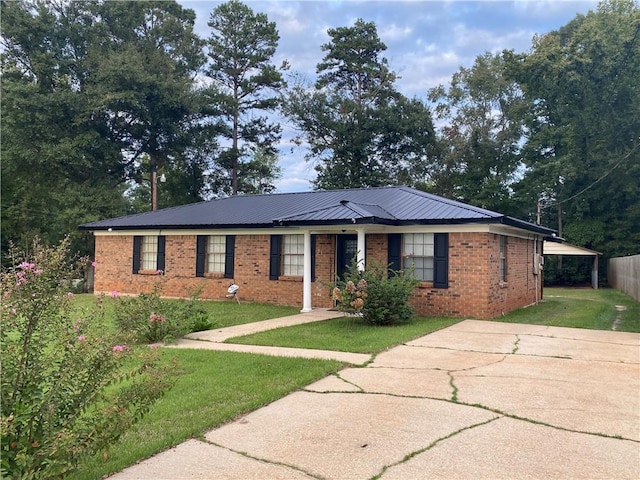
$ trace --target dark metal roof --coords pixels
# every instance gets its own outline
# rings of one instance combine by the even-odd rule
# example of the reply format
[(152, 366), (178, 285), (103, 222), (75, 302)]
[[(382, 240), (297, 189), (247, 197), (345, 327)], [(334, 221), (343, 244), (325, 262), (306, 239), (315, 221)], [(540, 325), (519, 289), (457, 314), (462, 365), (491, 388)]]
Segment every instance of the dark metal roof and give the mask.
[(502, 223), (551, 236), (553, 230), (509, 217), (499, 213), (444, 198), (404, 186), (374, 188), (240, 196), (230, 197), (84, 224), (80, 226), (81, 230), (124, 230), (217, 228), (264, 228), (282, 225), (370, 224), (374, 223), (390, 225), (474, 223)]

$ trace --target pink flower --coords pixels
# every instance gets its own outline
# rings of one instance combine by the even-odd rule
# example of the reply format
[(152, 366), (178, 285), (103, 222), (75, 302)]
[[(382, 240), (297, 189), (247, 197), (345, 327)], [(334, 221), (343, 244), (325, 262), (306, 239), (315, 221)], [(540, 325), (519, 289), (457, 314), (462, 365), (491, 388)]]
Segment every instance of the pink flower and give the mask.
[(111, 295), (112, 298), (117, 298), (119, 295), (118, 291), (114, 290), (115, 291), (112, 291), (110, 295)]
[(113, 352), (123, 352), (129, 350), (129, 348), (125, 345), (116, 345), (112, 348)]
[(38, 269), (34, 270), (34, 273), (37, 275), (41, 275), (43, 272), (43, 270), (41, 269)]
[(156, 273), (158, 275), (162, 275), (164, 273), (163, 270), (157, 270)]
[(150, 344), (147, 346), (151, 349), (156, 349), (160, 347), (162, 345), (159, 343), (153, 343), (155, 344)]
[(97, 261), (96, 262), (95, 260), (91, 262), (91, 266), (95, 268), (97, 265), (98, 264)]
[(12, 314), (15, 315), (17, 314), (17, 312), (16, 308), (12, 308), (11, 311)]
[(69, 299), (73, 298), (74, 296), (75, 295), (71, 292), (67, 292), (69, 293), (66, 293), (66, 297)]
[(75, 331), (79, 331), (80, 329), (80, 325), (76, 324), (77, 325), (73, 325), (75, 326), (73, 327)]
[(167, 320), (166, 319), (164, 316), (155, 314), (156, 313), (152, 313), (149, 317), (150, 323), (155, 323), (155, 322), (159, 323), (163, 323)]
[(9, 298), (10, 294), (8, 291), (5, 291), (3, 294), (3, 298), (5, 299)]
[(86, 339), (87, 338), (83, 335), (79, 335), (81, 336), (78, 336), (78, 341), (81, 342), (85, 341)]

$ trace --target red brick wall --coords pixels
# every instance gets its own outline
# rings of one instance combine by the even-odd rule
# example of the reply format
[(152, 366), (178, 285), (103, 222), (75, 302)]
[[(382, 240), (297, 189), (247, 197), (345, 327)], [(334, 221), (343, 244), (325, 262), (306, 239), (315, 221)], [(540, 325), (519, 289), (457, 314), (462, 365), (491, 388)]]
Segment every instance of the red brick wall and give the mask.
[[(133, 236), (96, 236), (96, 251), (95, 292), (109, 292), (116, 290), (122, 294), (137, 294), (151, 291), (155, 284), (162, 283), (162, 295), (169, 297), (187, 297), (197, 288), (202, 288), (202, 298), (224, 299), (229, 284), (234, 280), (240, 287), (239, 296), (242, 300), (302, 306), (302, 279), (282, 277), (278, 280), (269, 280), (269, 235), (236, 235), (234, 279), (195, 277), (196, 239), (194, 235), (172, 235), (166, 237), (165, 272), (164, 276), (132, 274)], [(411, 300), (412, 306), (420, 315), (491, 318), (535, 302), (536, 282), (540, 293), (542, 275), (532, 275), (533, 242), (509, 236), (507, 246), (507, 280), (502, 284), (499, 279), (499, 235), (487, 233), (449, 233), (449, 289), (435, 289), (430, 282), (425, 282), (417, 288)], [(335, 274), (336, 235), (316, 235), (316, 281), (312, 283), (312, 303), (314, 307), (333, 307), (329, 284), (333, 281)], [(367, 261), (387, 262), (387, 236), (382, 234), (367, 235), (366, 250)]]

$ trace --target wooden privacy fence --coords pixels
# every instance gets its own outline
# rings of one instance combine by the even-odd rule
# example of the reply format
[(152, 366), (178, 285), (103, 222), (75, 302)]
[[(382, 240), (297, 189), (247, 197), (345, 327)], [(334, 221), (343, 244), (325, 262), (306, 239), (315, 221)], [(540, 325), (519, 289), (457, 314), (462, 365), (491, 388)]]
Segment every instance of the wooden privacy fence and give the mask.
[(608, 280), (610, 285), (614, 288), (622, 291), (640, 301), (640, 255), (632, 255), (634, 256), (611, 258), (608, 262)]

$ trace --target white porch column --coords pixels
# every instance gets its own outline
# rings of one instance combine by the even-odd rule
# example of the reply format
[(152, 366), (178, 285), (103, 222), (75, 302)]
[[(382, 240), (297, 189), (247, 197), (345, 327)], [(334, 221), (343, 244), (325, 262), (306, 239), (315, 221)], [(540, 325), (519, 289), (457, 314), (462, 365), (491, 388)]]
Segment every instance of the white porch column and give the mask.
[(312, 265), (311, 256), (311, 236), (310, 231), (304, 231), (304, 246), (303, 269), (303, 306), (301, 313), (312, 312), (312, 291), (311, 286), (312, 280), (311, 276), (312, 274), (311, 263)]
[(363, 271), (365, 268), (366, 242), (365, 241), (365, 233), (364, 229), (357, 229), (357, 267), (359, 271)]

